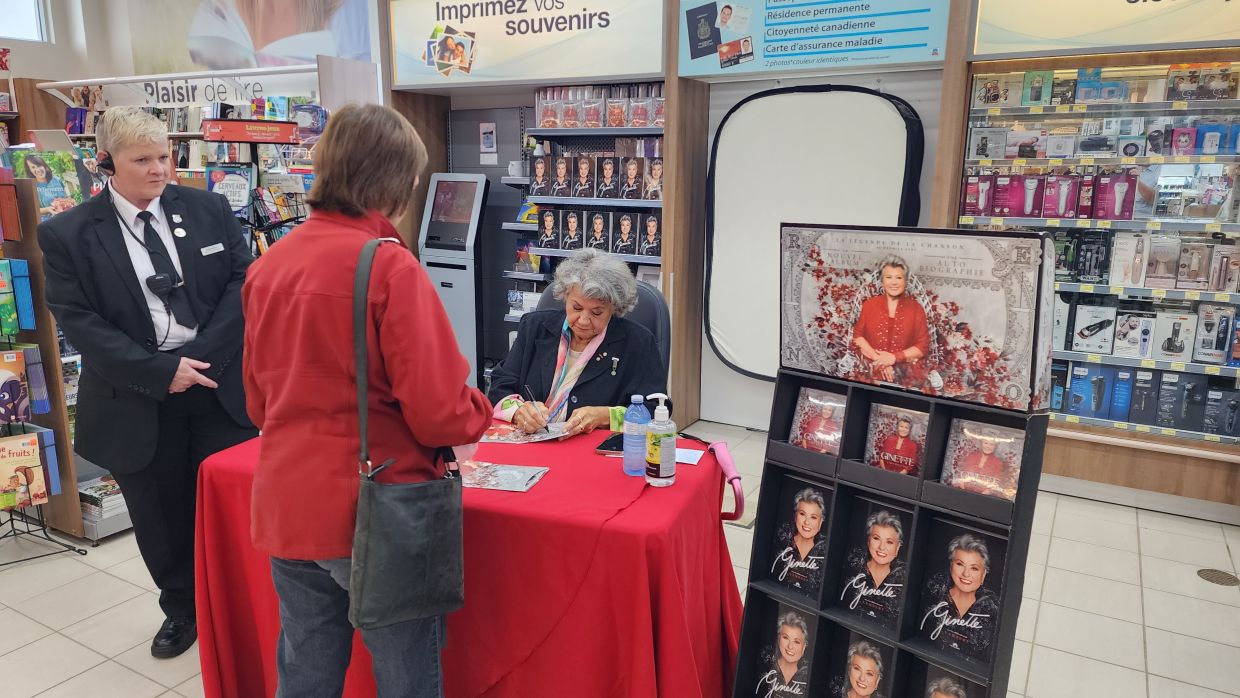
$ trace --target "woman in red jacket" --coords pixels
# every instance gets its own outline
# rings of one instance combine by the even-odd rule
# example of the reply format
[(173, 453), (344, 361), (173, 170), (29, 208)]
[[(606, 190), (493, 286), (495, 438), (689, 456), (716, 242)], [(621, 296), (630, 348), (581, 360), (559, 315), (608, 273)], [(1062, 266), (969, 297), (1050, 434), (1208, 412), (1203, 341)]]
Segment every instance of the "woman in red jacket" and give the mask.
[[(352, 286), (360, 250), (369, 239), (388, 238), (398, 242), (378, 247), (368, 292), (369, 443), (376, 460), (397, 459), (378, 479), (385, 482), (423, 481), (443, 476), (437, 448), (476, 442), (489, 424), (491, 408), (483, 394), (466, 385), (469, 365), (459, 352), (451, 325), (425, 272), (399, 239), (393, 224), (403, 216), (428, 157), (412, 125), (389, 107), (348, 106), (333, 114), (315, 152), (316, 180), (308, 198), (312, 216), (251, 266), (241, 295), (246, 321), (244, 376), (249, 414), (262, 431), (261, 453), (253, 491), (252, 539), (255, 546), (271, 556), (273, 579), (280, 601), (282, 627), (278, 651), (278, 695), (341, 695), (354, 632), (347, 618), (350, 565), (358, 486), (358, 430), (352, 331)], [(440, 696), (441, 618), (428, 618), (362, 632), (371, 654), (380, 695)]]

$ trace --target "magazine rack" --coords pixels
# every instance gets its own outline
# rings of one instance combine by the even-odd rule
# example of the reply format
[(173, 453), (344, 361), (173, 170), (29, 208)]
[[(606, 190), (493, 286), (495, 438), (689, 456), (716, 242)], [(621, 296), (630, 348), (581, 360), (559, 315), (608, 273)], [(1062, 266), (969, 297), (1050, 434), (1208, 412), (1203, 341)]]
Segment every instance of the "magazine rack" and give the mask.
[[(910, 391), (892, 385), (863, 383), (785, 367), (777, 375), (752, 553), (752, 559), (734, 694), (736, 698), (796, 695), (778, 690), (785, 677), (774, 673), (781, 634), (806, 634), (801, 669), (793, 678), (804, 683), (802, 695), (834, 695), (847, 690), (849, 650), (882, 659), (869, 665), (881, 674), (875, 696), (922, 696), (933, 681), (962, 689), (969, 698), (1006, 696), (1048, 418), (1045, 412), (1012, 410)], [(1013, 500), (958, 489), (942, 482), (951, 425), (957, 419), (1024, 433)], [(985, 543), (989, 558), (987, 574), (972, 611), (989, 611), (984, 622), (993, 626), (983, 649), (960, 643), (952, 648), (941, 631), (938, 643), (928, 638), (940, 617), (926, 614), (939, 596), (922, 594), (926, 588), (946, 591), (943, 581), (950, 582), (949, 544), (965, 534)], [(880, 469), (865, 463), (866, 440), (875, 411), (880, 405), (926, 414), (920, 472), (914, 476)], [(797, 403), (804, 388), (831, 393), (845, 405), (836, 454), (822, 453), (795, 445)], [(852, 571), (863, 569), (873, 517), (879, 510), (898, 520), (899, 538), (886, 595), (871, 587), (873, 596), (859, 596)], [(789, 562), (788, 534), (796, 535), (798, 501), (816, 500), (822, 502), (821, 528), (805, 561), (818, 557), (819, 575), (802, 584)], [(790, 611), (800, 618), (801, 628), (781, 624)]]

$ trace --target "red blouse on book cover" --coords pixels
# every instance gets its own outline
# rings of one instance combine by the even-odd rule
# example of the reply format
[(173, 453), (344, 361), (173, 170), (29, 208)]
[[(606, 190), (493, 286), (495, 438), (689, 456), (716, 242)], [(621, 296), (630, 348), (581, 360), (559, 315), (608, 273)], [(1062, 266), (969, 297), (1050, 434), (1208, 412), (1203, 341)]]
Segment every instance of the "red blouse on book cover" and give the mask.
[(920, 460), (920, 445), (910, 437), (902, 437), (898, 434), (893, 434), (882, 441), (875, 453), (878, 467), (889, 471), (916, 476), (919, 472)]
[(899, 353), (914, 347), (924, 356), (929, 353), (930, 343), (927, 317), (924, 310), (918, 302), (906, 293), (898, 297), (894, 318), (888, 314), (888, 295), (882, 294), (872, 297), (863, 302), (859, 317), (853, 328), (853, 337), (865, 339), (874, 350), (896, 354), (897, 363), (907, 360)]

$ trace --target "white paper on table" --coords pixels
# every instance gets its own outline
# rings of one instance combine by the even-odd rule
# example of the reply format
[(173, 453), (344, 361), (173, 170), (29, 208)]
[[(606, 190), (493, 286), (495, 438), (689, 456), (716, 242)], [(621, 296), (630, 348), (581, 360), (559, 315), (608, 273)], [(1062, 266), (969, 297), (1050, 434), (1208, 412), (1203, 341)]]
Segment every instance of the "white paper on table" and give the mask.
[(705, 451), (681, 448), (676, 448), (676, 462), (696, 466), (704, 455)]

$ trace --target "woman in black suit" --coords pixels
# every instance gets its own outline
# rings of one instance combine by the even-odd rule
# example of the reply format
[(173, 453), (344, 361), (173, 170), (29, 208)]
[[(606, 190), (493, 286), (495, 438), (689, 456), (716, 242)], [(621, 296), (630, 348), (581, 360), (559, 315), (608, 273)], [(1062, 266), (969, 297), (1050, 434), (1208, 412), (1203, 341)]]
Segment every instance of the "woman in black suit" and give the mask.
[[(504, 362), (493, 371), (490, 393), (496, 417), (508, 421), (530, 434), (553, 422), (565, 422), (565, 436), (602, 428), (623, 430), (623, 415), (632, 394), (666, 393), (666, 370), (651, 331), (624, 318), (636, 305), (636, 281), (626, 264), (598, 249), (579, 250), (558, 266), (549, 292), (564, 302), (564, 309), (533, 311), (523, 315), (515, 342)], [(526, 386), (532, 391), (535, 402), (528, 401)]]

